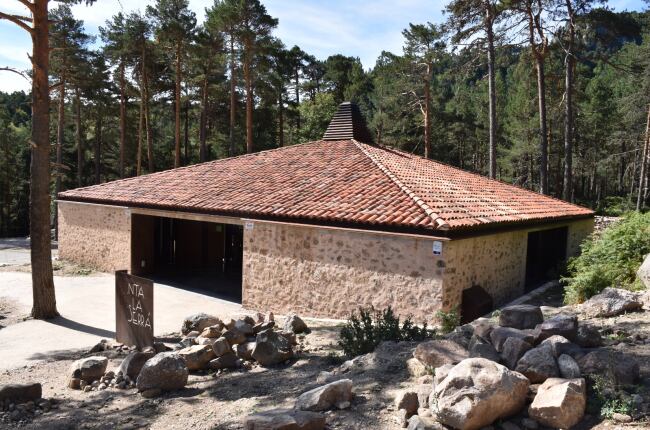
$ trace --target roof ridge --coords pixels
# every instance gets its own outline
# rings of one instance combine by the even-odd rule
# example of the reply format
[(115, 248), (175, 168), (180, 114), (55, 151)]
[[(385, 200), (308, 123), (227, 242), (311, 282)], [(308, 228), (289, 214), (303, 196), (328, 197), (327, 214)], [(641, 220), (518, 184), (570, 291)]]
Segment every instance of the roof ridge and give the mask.
[(371, 154), (363, 147), (361, 142), (359, 142), (355, 139), (350, 139), (381, 171), (421, 209), (422, 209), (427, 216), (432, 220), (438, 229), (443, 230), (448, 230), (450, 226), (447, 222), (431, 209), (423, 200), (401, 181), (398, 177)]

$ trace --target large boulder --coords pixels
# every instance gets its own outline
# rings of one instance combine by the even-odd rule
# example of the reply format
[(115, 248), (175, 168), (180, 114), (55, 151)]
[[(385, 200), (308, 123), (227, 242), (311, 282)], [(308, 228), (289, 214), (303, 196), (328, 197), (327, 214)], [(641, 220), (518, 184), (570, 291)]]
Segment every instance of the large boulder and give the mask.
[[(335, 407), (339, 409), (349, 408), (352, 397), (352, 380), (348, 379), (342, 379), (337, 381), (315, 388), (300, 395), (296, 401), (295, 408), (300, 410), (311, 411), (323, 411), (331, 409)], [(417, 394), (414, 399), (417, 403)]]
[(311, 332), (307, 325), (298, 315), (292, 314), (287, 317), (284, 324), (284, 331), (290, 331), (296, 334), (306, 333), (307, 334)]
[(650, 253), (645, 258), (643, 262), (637, 272), (637, 276), (641, 282), (645, 285), (646, 289), (650, 289)]
[(560, 376), (559, 375), (559, 370), (555, 359), (550, 348), (540, 346), (526, 352), (518, 362), (516, 366), (515, 370), (528, 378), (531, 383), (543, 383), (546, 379)]
[(164, 352), (156, 355), (145, 363), (141, 370), (136, 382), (136, 386), (139, 391), (156, 390), (165, 390), (169, 391), (183, 388), (187, 384), (188, 378), (188, 369), (184, 359), (174, 352)]
[(92, 382), (101, 378), (105, 373), (108, 363), (108, 358), (101, 356), (93, 356), (81, 359), (80, 359), (72, 363), (69, 370), (69, 379), (75, 379), (82, 380), (86, 382)]
[(214, 353), (216, 357), (219, 357), (232, 351), (231, 347), (226, 338), (220, 337), (212, 343), (212, 348)]
[(563, 314), (559, 314), (545, 321), (537, 326), (536, 328), (539, 332), (539, 340), (543, 340), (554, 335), (560, 335), (571, 341), (575, 339), (577, 333), (578, 323), (576, 315)]
[(471, 358), (462, 361), (452, 369), (445, 379), (435, 388), (433, 398), (436, 402), (431, 405), (432, 413), (436, 415), (439, 422), (459, 430), (475, 430), (491, 424), (498, 419), (512, 415), (520, 411), (525, 405), (529, 382), (523, 375), (512, 371), (501, 365), (492, 361), (480, 358)]
[(612, 379), (612, 382), (619, 385), (632, 385), (638, 380), (640, 371), (639, 364), (634, 358), (620, 352), (611, 351), (606, 349), (598, 349), (588, 353), (577, 361), (583, 375), (600, 375)]
[(293, 351), (290, 343), (287, 338), (278, 334), (271, 329), (258, 333), (256, 338), (255, 345), (251, 355), (253, 359), (263, 366), (271, 366), (285, 361), (293, 357)]
[(592, 348), (599, 347), (603, 345), (603, 340), (601, 335), (599, 331), (594, 327), (589, 325), (581, 324), (578, 328), (576, 337), (575, 341), (578, 346), (585, 348)]
[(482, 338), (477, 336), (473, 336), (469, 344), (469, 358), (483, 358), (497, 362), (500, 362), (500, 357), (493, 345), (487, 341)]
[(194, 345), (177, 351), (177, 353), (185, 362), (188, 370), (199, 370), (205, 368), (208, 362), (216, 357), (212, 345)]
[(531, 344), (535, 341), (535, 336), (530, 332), (508, 327), (495, 327), (490, 333), (490, 339), (493, 345), (498, 352), (503, 352), (503, 348), (504, 344), (508, 338), (515, 337), (525, 341)]
[(230, 368), (235, 368), (239, 366), (239, 361), (236, 355), (232, 351), (228, 353), (214, 359), (209, 362), (208, 365), (209, 368), (215, 370)]
[(527, 305), (513, 305), (502, 309), (499, 318), (499, 325), (503, 327), (510, 327), (518, 329), (531, 329), (542, 323), (544, 319), (543, 315), (539, 306)]
[[(243, 343), (247, 341), (248, 335), (243, 331), (235, 327), (234, 327), (227, 330), (222, 333), (222, 337), (226, 339), (231, 346)], [(248, 326), (250, 327), (250, 334), (252, 334), (252, 327)]]
[(434, 417), (427, 417), (415, 415), (408, 420), (408, 425), (407, 430), (444, 430), (441, 424), (435, 421)]
[(587, 316), (594, 317), (612, 317), (627, 312), (641, 310), (642, 304), (638, 293), (616, 288), (605, 288), (601, 293), (592, 297), (581, 305), (581, 309)]
[(524, 354), (531, 349), (532, 349), (532, 345), (521, 338), (515, 337), (511, 337), (506, 339), (506, 340), (503, 344), (501, 355), (502, 361), (508, 368), (513, 369), (516, 367), (517, 363)]
[(197, 335), (201, 333), (205, 328), (216, 325), (223, 326), (222, 321), (218, 318), (214, 316), (203, 313), (199, 313), (187, 317), (184, 319), (181, 330), (181, 333), (185, 335), (189, 333), (194, 331), (198, 332)]
[(0, 386), (0, 403), (4, 402), (6, 407), (10, 403), (20, 403), (39, 400), (42, 396), (42, 385), (39, 383), (31, 383), (27, 384), (12, 384)]
[(319, 413), (292, 409), (275, 409), (253, 414), (246, 417), (244, 421), (244, 428), (247, 430), (324, 430), (326, 425), (326, 420), (325, 416)]
[(130, 379), (135, 381), (146, 361), (153, 357), (156, 354), (152, 352), (143, 352), (135, 351), (128, 354), (122, 361), (118, 367), (115, 373), (117, 374), (121, 372), (124, 377), (128, 376)]
[(575, 360), (570, 355), (563, 354), (558, 357), (557, 362), (560, 374), (562, 378), (569, 379), (581, 378), (581, 372), (579, 366)]
[(434, 369), (433, 382), (434, 385), (438, 385), (447, 377), (449, 373), (455, 366), (454, 364), (446, 364), (444, 365)]
[(469, 357), (468, 351), (460, 345), (455, 342), (450, 340), (443, 339), (441, 340), (434, 340), (421, 343), (417, 346), (413, 354), (415, 358), (421, 362), (426, 366), (436, 368), (446, 364), (455, 364)]
[[(398, 410), (402, 409), (406, 410), (407, 418), (415, 414), (420, 406), (419, 398), (416, 390), (410, 389), (403, 389), (398, 392), (395, 398), (395, 408)], [(428, 402), (428, 397), (429, 393), (426, 396)]]
[(555, 358), (559, 357), (566, 349), (566, 345), (571, 343), (569, 340), (562, 336), (558, 335), (553, 335), (540, 343), (539, 347), (548, 348)]
[(549, 378), (538, 389), (537, 393), (528, 411), (529, 416), (540, 423), (548, 427), (566, 429), (570, 428), (579, 422), (584, 415), (586, 403), (586, 387), (585, 380), (581, 378), (571, 379)]

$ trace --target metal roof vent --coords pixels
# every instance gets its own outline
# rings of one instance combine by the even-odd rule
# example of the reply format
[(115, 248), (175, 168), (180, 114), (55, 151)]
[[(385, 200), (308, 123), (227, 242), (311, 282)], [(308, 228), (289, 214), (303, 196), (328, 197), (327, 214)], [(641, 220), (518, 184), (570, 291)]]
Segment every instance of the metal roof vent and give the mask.
[(334, 115), (323, 136), (323, 140), (341, 140), (354, 139), (360, 142), (372, 144), (373, 140), (372, 136), (368, 129), (365, 121), (358, 106), (354, 103), (350, 102), (344, 102), (339, 105), (337, 112)]

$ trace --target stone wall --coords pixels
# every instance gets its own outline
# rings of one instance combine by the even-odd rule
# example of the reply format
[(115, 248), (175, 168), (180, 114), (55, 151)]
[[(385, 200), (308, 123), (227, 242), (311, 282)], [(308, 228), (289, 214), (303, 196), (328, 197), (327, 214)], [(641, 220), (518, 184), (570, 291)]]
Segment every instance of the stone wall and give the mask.
[(433, 239), (269, 223), (255, 222), (252, 229), (247, 228), (244, 232), (243, 305), (249, 309), (268, 310), (282, 314), (294, 312), (310, 316), (333, 318), (345, 318), (360, 306), (373, 305), (380, 310), (390, 305), (400, 315), (414, 314), (416, 321), (433, 321), (434, 314), (442, 305), (442, 292), (443, 262), (432, 251)]
[(130, 269), (131, 263), (131, 218), (129, 208), (58, 201), (58, 215), (59, 237), (58, 246), (59, 258), (108, 272), (124, 269)]
[(528, 232), (567, 226), (567, 257), (578, 255), (582, 241), (593, 232), (593, 218), (562, 223), (550, 224), (545, 226), (492, 234), (451, 241), (447, 245), (447, 251), (444, 256), (446, 266), (445, 270), (444, 285), (445, 308), (452, 308), (460, 303), (462, 291), (474, 285), (480, 285), (491, 295), (496, 305), (504, 304), (524, 294), (526, 273), (526, 264)]

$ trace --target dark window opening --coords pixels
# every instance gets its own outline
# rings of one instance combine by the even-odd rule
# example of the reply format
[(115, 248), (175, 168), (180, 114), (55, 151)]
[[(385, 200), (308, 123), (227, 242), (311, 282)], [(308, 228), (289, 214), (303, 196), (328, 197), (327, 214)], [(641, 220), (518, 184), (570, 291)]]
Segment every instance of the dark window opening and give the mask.
[(243, 242), (243, 228), (238, 225), (216, 223), (160, 217), (132, 215), (132, 274), (146, 277), (160, 283), (204, 293), (241, 303), (242, 287)]
[(566, 255), (568, 228), (566, 227), (530, 232), (528, 236), (526, 268), (526, 291), (530, 291), (545, 282), (558, 278), (566, 261)]

